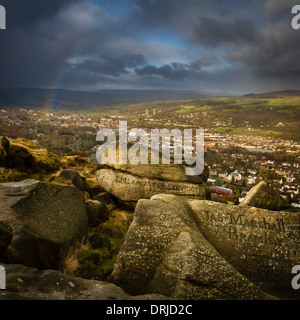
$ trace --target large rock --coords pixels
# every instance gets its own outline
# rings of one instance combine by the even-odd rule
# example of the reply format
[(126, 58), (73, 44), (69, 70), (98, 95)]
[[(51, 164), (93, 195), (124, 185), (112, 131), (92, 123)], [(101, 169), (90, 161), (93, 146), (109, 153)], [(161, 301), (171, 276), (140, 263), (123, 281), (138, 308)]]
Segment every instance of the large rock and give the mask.
[(284, 208), (286, 202), (280, 195), (280, 191), (276, 190), (269, 185), (264, 181), (262, 181), (253, 187), (240, 204), (242, 206), (250, 206), (264, 209), (273, 210), (280, 210)]
[(77, 171), (70, 169), (64, 169), (60, 172), (59, 177), (59, 178), (66, 181), (72, 183), (72, 185), (76, 187), (78, 190), (88, 192), (90, 195), (91, 191), (90, 188), (85, 178), (80, 175)]
[[(151, 179), (156, 179), (168, 181), (185, 182), (200, 184), (206, 182), (209, 176), (209, 169), (205, 164), (203, 171), (200, 175), (191, 176), (193, 175), (186, 175), (186, 170), (187, 166), (183, 164), (174, 164), (174, 156), (172, 153), (170, 156), (170, 164), (151, 164), (151, 150), (149, 147), (148, 156), (148, 160), (149, 164), (131, 164), (129, 158), (124, 154), (119, 152), (119, 143), (117, 143), (116, 148), (116, 159), (113, 158), (113, 153), (108, 154), (106, 151), (105, 155), (107, 156), (107, 166), (113, 169), (122, 171), (136, 176), (143, 177)], [(164, 156), (159, 150), (159, 157), (161, 163), (163, 160)], [(134, 143), (128, 141), (127, 148), (129, 149)], [(117, 164), (111, 164), (115, 162), (115, 159)], [(119, 164), (121, 163), (128, 163), (126, 164)]]
[(109, 211), (105, 204), (103, 202), (96, 200), (92, 200), (90, 199), (86, 201), (86, 206), (88, 218), (88, 222), (90, 226), (96, 227), (102, 223), (108, 220), (109, 220)]
[(194, 184), (185, 182), (167, 181), (147, 178), (133, 175), (116, 170), (102, 169), (97, 172), (97, 179), (101, 187), (102, 187), (108, 192), (120, 199), (124, 201), (137, 201), (143, 198), (150, 198), (156, 194), (162, 193), (197, 197), (205, 199), (209, 196), (209, 190), (204, 184)]
[(54, 269), (58, 267), (61, 261), (65, 256), (71, 247), (82, 240), (86, 233), (88, 220), (83, 196), (81, 192), (72, 186), (61, 186), (34, 180), (23, 180), (25, 181), (14, 183), (4, 183), (0, 184), (0, 221), (8, 224), (13, 229), (13, 239), (3, 258), (8, 263), (20, 263), (30, 266), (45, 269), (50, 268)]
[(145, 177), (151, 179), (157, 179), (169, 181), (184, 182), (199, 184), (206, 182), (209, 176), (209, 168), (205, 165), (202, 174), (193, 176), (191, 175), (186, 175), (186, 171), (185, 171), (187, 167), (183, 165), (173, 164), (160, 164), (156, 165), (146, 164), (128, 164), (124, 165), (116, 164), (114, 165), (107, 165), (114, 169), (122, 171), (141, 177)]
[(39, 147), (31, 141), (19, 138), (15, 140), (9, 140), (4, 137), (0, 137), (0, 166), (8, 168), (13, 168), (18, 170), (32, 173), (44, 171), (47, 172), (51, 172), (56, 170), (59, 168), (60, 164), (58, 157), (54, 154), (44, 149), (39, 149)]
[(291, 271), (293, 266), (299, 264), (300, 236), (300, 213), (273, 212), (256, 208), (233, 206), (202, 200), (196, 200), (170, 195), (156, 195), (149, 200), (145, 199), (138, 201), (133, 221), (127, 234), (125, 242), (117, 258), (111, 280), (132, 294), (158, 293), (170, 296), (174, 298), (193, 299), (246, 299), (299, 298), (300, 292), (292, 289), (291, 284), (292, 276)]
[(49, 270), (43, 271), (19, 265), (12, 264), (8, 265), (4, 265), (6, 272), (6, 290), (0, 290), (0, 300), (164, 300), (169, 298), (159, 295), (155, 295), (131, 296), (118, 286), (110, 283), (92, 280), (86, 280), (65, 275), (57, 271)]

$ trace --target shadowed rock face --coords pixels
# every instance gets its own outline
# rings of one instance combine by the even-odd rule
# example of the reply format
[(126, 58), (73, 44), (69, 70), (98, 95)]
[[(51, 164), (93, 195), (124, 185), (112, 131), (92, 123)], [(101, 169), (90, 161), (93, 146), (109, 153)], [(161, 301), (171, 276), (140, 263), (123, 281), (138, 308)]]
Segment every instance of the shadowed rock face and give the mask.
[(192, 196), (204, 199), (210, 196), (207, 187), (202, 184), (195, 184), (184, 182), (170, 181), (151, 179), (144, 177), (144, 178), (126, 173), (116, 170), (102, 169), (97, 172), (97, 179), (101, 187), (102, 187), (108, 192), (124, 201), (137, 201), (143, 198), (151, 198), (153, 195), (161, 193), (167, 193), (186, 196)]
[(90, 199), (86, 201), (86, 207), (88, 218), (88, 222), (90, 226), (96, 227), (102, 223), (108, 220), (110, 214), (108, 209), (104, 203), (100, 201), (96, 200), (92, 200)]
[(292, 289), (291, 284), (292, 277), (291, 272), (293, 266), (299, 264), (300, 236), (300, 213), (275, 212), (251, 207), (232, 206), (208, 201), (196, 200), (170, 195), (157, 195), (148, 200), (144, 199), (139, 201), (136, 208), (134, 219), (128, 233), (124, 244), (118, 256), (112, 276), (112, 280), (132, 294), (153, 293), (159, 293), (176, 298), (191, 299), (271, 299), (275, 297), (299, 299), (299, 292)]
[(85, 191), (89, 193), (90, 195), (91, 191), (90, 188), (86, 181), (84, 177), (82, 177), (79, 173), (74, 170), (68, 169), (64, 169), (60, 172), (59, 177), (60, 178), (67, 181), (67, 182), (71, 182), (77, 189), (81, 191)]
[(23, 172), (28, 172), (32, 173), (44, 171), (45, 172), (52, 172), (59, 169), (60, 163), (58, 157), (54, 154), (48, 151), (43, 149), (39, 149), (37, 145), (32, 142), (28, 140), (23, 139), (9, 140), (5, 137), (0, 137), (0, 166), (7, 168), (14, 168), (19, 170)]
[(68, 276), (53, 270), (49, 270), (43, 271), (19, 265), (11, 264), (9, 265), (4, 265), (6, 272), (6, 290), (0, 291), (0, 300), (80, 300), (161, 300), (165, 300), (169, 298), (159, 295), (154, 295), (132, 296), (119, 287), (113, 284), (105, 282), (84, 279)]
[(4, 223), (0, 221), (0, 256), (4, 253), (6, 249), (9, 245), (11, 241), (13, 236), (12, 235), (12, 231), (11, 227)]
[(279, 191), (274, 189), (265, 182), (261, 180), (261, 182), (251, 189), (250, 191), (245, 198), (240, 204), (242, 206), (251, 206), (264, 209), (273, 210), (281, 210), (284, 206), (286, 204), (285, 200), (281, 197)]
[(12, 228), (13, 238), (9, 247), (1, 259), (8, 263), (20, 263), (30, 266), (43, 269), (51, 268), (56, 269), (67, 252), (72, 246), (83, 239), (86, 233), (88, 220), (83, 196), (81, 192), (72, 186), (61, 186), (34, 180), (23, 180), (25, 181), (14, 183), (4, 183), (0, 184), (0, 221), (6, 223)]

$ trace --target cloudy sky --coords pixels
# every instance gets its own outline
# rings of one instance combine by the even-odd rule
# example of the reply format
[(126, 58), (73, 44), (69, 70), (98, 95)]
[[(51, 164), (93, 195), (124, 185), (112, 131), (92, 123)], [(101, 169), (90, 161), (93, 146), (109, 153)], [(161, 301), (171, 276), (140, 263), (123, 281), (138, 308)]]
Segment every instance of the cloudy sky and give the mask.
[(6, 7), (7, 15), (7, 30), (0, 30), (0, 86), (36, 87), (41, 88), (62, 88), (76, 90), (123, 89), (163, 89), (207, 91), (212, 92), (244, 93), (288, 89), (300, 89), (300, 30), (293, 30), (291, 26), (292, 15), (291, 8), (300, 1), (285, 0), (124, 0), (1, 0), (0, 4)]

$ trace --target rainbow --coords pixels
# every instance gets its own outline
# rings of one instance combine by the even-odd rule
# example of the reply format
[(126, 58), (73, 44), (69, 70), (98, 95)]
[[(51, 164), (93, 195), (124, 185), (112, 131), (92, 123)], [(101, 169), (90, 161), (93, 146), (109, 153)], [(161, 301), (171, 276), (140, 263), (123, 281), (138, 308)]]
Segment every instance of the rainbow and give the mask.
[[(53, 111), (53, 109), (56, 109), (54, 103), (57, 98), (59, 93), (57, 89), (63, 88), (63, 84), (65, 81), (66, 75), (68, 71), (70, 65), (65, 59), (57, 69), (56, 75), (53, 78), (51, 89), (47, 90), (49, 91), (41, 108), (42, 111), (49, 113)], [(72, 52), (74, 52), (71, 56), (73, 57), (77, 55), (80, 55), (80, 52), (84, 45), (84, 43), (79, 43), (81, 44), (74, 44), (74, 48), (73, 48)]]

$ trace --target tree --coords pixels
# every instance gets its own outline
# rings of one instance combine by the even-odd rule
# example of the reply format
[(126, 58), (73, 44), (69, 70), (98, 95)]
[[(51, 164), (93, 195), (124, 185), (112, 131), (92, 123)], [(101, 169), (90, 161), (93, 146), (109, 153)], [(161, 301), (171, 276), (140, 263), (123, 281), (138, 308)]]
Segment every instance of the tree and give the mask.
[(240, 188), (237, 188), (235, 196), (236, 196), (236, 197), (238, 201), (241, 195), (241, 191)]
[(246, 187), (246, 179), (243, 179), (242, 182), (242, 187)]

